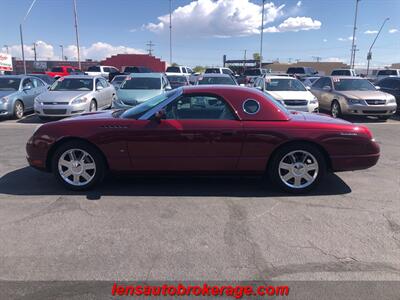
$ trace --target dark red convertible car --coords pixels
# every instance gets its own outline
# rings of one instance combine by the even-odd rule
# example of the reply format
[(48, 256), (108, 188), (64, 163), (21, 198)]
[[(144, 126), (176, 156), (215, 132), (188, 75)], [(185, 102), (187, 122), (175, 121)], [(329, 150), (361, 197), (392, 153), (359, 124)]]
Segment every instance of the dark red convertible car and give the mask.
[(27, 158), (30, 165), (36, 168), (53, 172), (57, 179), (69, 189), (78, 190), (88, 189), (99, 183), (107, 172), (132, 172), (138, 174), (174, 174), (178, 173), (267, 175), (275, 185), (289, 192), (305, 192), (317, 185), (327, 171), (343, 171), (369, 168), (377, 163), (380, 151), (368, 128), (323, 115), (288, 111), (276, 101), (255, 89), (232, 86), (197, 86), (180, 88), (155, 97), (137, 106), (127, 110), (96, 112), (45, 124), (39, 127), (27, 143)]

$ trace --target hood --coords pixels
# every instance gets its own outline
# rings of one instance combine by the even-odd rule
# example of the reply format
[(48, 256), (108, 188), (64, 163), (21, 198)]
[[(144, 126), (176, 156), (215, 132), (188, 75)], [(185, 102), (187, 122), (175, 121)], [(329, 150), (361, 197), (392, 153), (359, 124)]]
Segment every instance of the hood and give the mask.
[(122, 89), (118, 89), (117, 92), (117, 97), (122, 101), (127, 104), (137, 104), (137, 102), (143, 102), (162, 93), (162, 90), (136, 90)]
[(1, 91), (0, 89), (0, 98), (7, 96), (9, 96), (15, 93), (18, 93), (18, 91), (13, 91), (15, 90), (9, 91)]
[(317, 122), (321, 123), (338, 124), (345, 124), (352, 125), (352, 123), (344, 120), (342, 119), (334, 118), (328, 115), (319, 113), (311, 113), (295, 111), (292, 111), (290, 115), (293, 121), (298, 121)]
[(265, 92), (269, 94), (273, 97), (278, 100), (312, 100), (315, 98), (313, 94), (311, 92), (307, 91), (267, 91)]
[(377, 91), (337, 91), (336, 93), (347, 98), (360, 99), (381, 99), (386, 100), (388, 99), (388, 95), (385, 93), (381, 91), (375, 90)]
[(78, 91), (48, 91), (38, 96), (41, 101), (48, 102), (68, 102), (76, 98), (85, 96), (86, 95), (90, 93), (92, 91), (84, 91), (86, 92)]
[(114, 112), (114, 110), (107, 110), (103, 111), (99, 111), (86, 113), (76, 116), (74, 116), (56, 121), (53, 122), (63, 122), (88, 120), (107, 119), (113, 119), (115, 118), (113, 114)]

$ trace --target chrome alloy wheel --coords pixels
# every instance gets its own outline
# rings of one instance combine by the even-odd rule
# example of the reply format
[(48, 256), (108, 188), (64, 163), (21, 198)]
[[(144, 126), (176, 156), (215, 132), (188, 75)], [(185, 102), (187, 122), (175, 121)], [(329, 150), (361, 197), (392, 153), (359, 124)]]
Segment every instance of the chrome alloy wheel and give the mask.
[(340, 107), (339, 109), (339, 104), (336, 102), (335, 101), (332, 105), (331, 109), (331, 113), (332, 117), (337, 118), (339, 115)]
[(19, 102), (18, 101), (15, 105), (15, 114), (16, 118), (21, 119), (23, 117), (24, 111), (23, 105)]
[(74, 186), (80, 186), (85, 185), (92, 181), (96, 174), (96, 166), (95, 162), (93, 158), (90, 154), (85, 151), (81, 149), (69, 149), (63, 153), (60, 157), (58, 161), (58, 170), (61, 177), (65, 182)]
[(306, 151), (302, 150), (297, 150), (289, 153), (284, 156), (279, 163), (279, 170), (278, 170), (280, 178), (285, 185), (291, 188), (297, 189), (301, 189), (306, 187), (312, 184), (316, 179), (318, 175), (319, 167), (317, 159), (310, 153)]

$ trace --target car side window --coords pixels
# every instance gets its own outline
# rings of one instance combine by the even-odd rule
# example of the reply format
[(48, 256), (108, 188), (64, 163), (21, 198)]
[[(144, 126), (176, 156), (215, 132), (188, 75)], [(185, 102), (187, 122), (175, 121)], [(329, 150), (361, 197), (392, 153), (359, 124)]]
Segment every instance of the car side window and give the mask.
[(396, 80), (394, 80), (390, 78), (385, 78), (387, 79), (384, 79), (378, 84), (379, 86), (384, 88), (395, 89), (396, 87)]
[(169, 104), (166, 108), (166, 119), (183, 120), (236, 120), (236, 119), (229, 105), (221, 98), (217, 96), (206, 94), (197, 94), (195, 95), (184, 95), (175, 100)]
[(100, 80), (99, 78), (100, 82), (104, 88), (108, 87), (109, 86), (108, 82), (104, 79), (101, 78)]
[(321, 89), (322, 89), (323, 85), (323, 81), (324, 83), (323, 79), (325, 78), (321, 78), (319, 79), (315, 82), (314, 83), (312, 86), (312, 88)]
[(231, 75), (232, 73), (231, 74), (230, 70), (226, 69), (222, 69), (222, 73), (225, 74)]
[(31, 79), (27, 78), (28, 79), (24, 79), (23, 83), (22, 87), (23, 85), (23, 88), (25, 88), (29, 86), (33, 88), (34, 87), (32, 82)]
[(327, 78), (326, 76), (325, 81), (323, 86), (330, 86), (328, 87), (333, 88), (332, 82), (330, 78), (328, 76)]
[(43, 85), (43, 83), (39, 80), (36, 78), (32, 78), (31, 81), (32, 79), (33, 87), (35, 88), (44, 86)]
[(102, 83), (101, 83), (100, 79), (96, 79), (95, 83), (96, 91), (99, 87), (103, 87)]
[(67, 72), (70, 73), (74, 72), (73, 71), (73, 69), (71, 68), (67, 68)]

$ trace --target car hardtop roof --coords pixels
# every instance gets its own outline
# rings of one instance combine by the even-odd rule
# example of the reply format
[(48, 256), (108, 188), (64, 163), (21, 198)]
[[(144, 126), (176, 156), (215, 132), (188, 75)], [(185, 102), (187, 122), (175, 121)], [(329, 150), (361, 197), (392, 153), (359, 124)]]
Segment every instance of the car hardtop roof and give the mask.
[(28, 77), (32, 77), (34, 76), (27, 74), (26, 76), (25, 74), (11, 75), (3, 74), (5, 75), (1, 75), (1, 77), (14, 78), (23, 78)]
[(270, 76), (266, 75), (265, 77), (266, 81), (268, 79), (278, 79), (291, 80), (295, 80), (293, 79), (299, 80), (295, 78), (290, 76), (286, 76), (272, 75)]
[(132, 73), (127, 76), (133, 77), (146, 78), (161, 78), (163, 75), (163, 73), (157, 72), (151, 72), (146, 73)]
[(60, 78), (76, 79), (88, 79), (103, 78), (103, 79), (105, 78), (99, 75), (94, 76), (88, 75), (69, 75), (67, 76), (62, 77)]
[[(324, 76), (326, 77), (338, 79), (356, 79), (358, 80), (367, 79), (365, 78), (353, 76), (346, 76), (340, 75), (342, 76), (329, 75), (331, 76)], [(322, 76), (321, 78), (323, 78)]]
[(258, 90), (247, 87), (238, 86), (234, 85), (222, 85), (224, 84), (218, 85), (214, 85), (210, 84), (212, 85), (202, 85), (184, 86), (180, 88), (182, 88), (184, 93), (201, 92), (201, 93), (225, 91), (237, 91), (254, 92), (258, 92)]
[(201, 77), (227, 77), (232, 78), (229, 74), (213, 73), (204, 73), (206, 74), (202, 74)]

